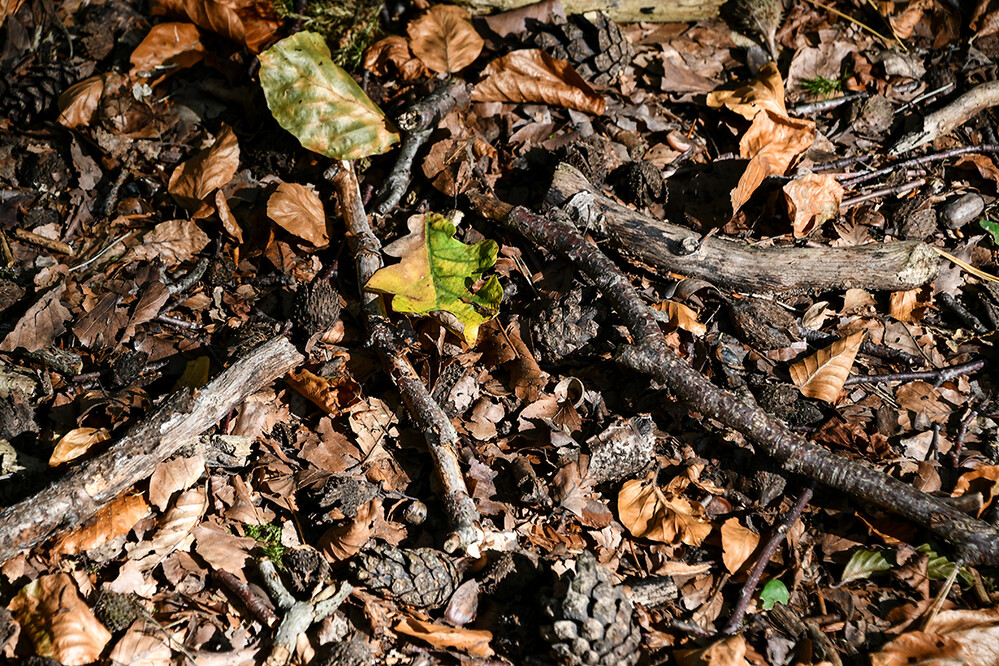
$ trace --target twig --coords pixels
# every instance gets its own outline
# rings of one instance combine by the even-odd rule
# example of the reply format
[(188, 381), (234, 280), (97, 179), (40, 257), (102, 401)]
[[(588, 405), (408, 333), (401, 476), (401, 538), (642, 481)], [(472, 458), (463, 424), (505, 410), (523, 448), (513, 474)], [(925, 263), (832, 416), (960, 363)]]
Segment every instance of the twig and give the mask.
[(229, 572), (223, 569), (218, 569), (214, 572), (224, 587), (234, 594), (253, 615), (264, 625), (271, 627), (278, 623), (279, 618), (248, 585)]
[(254, 349), (201, 389), (196, 398), (186, 389), (175, 392), (150, 416), (139, 422), (109, 450), (77, 468), (36, 495), (0, 512), (0, 563), (44, 541), (58, 531), (78, 527), (122, 493), (150, 475), (158, 464), (192, 441), (247, 398), (297, 366), (304, 359), (286, 339), (278, 337)]
[(123, 241), (135, 233), (135, 231), (130, 231), (121, 235), (114, 240), (107, 246), (90, 259), (74, 266), (69, 269), (72, 272), (83, 268), (97, 261), (119, 243)]
[(861, 99), (865, 99), (871, 95), (871, 91), (859, 91), (847, 93), (836, 98), (816, 101), (794, 105), (789, 111), (793, 116), (802, 116), (821, 113), (837, 108), (846, 103)]
[(907, 160), (870, 172), (858, 175), (844, 174), (840, 182), (845, 187), (853, 187), (861, 183), (883, 176), (892, 174), (901, 170), (934, 162), (969, 153), (975, 153), (990, 154), (999, 152), (999, 144), (985, 144), (978, 146), (967, 146), (931, 153)]
[(902, 194), (922, 186), (925, 184), (926, 180), (921, 178), (900, 185), (871, 191), (857, 196), (842, 200), (840, 206), (840, 210), (851, 207), (859, 203), (873, 199), (882, 197)]
[(957, 467), (960, 461), (960, 455), (963, 450), (968, 428), (972, 422), (979, 414), (978, 410), (971, 407), (965, 417), (961, 420), (958, 433), (951, 451), (949, 455), (954, 466)]
[(959, 376), (972, 373), (982, 369), (986, 363), (983, 359), (958, 365), (946, 367), (933, 370), (883, 374), (882, 375), (860, 376), (851, 377), (844, 382), (846, 386), (862, 384), (885, 383), (889, 382), (928, 381), (938, 386)]
[(771, 558), (785, 538), (788, 532), (801, 515), (812, 496), (814, 491), (814, 484), (804, 490), (798, 500), (766, 543), (752, 569), (740, 593), (739, 599), (726, 626), (720, 631), (724, 635), (730, 635), (736, 633), (741, 627), (751, 599)]
[(836, 170), (848, 167), (868, 159), (871, 159), (872, 156), (868, 154), (862, 154), (840, 159), (832, 162), (824, 163), (815, 165), (811, 168), (813, 172), (818, 172), (830, 170)]
[(788, 472), (802, 475), (906, 517), (962, 548), (968, 563), (999, 564), (999, 533), (990, 525), (969, 516), (943, 502), (877, 470), (837, 455), (789, 431), (781, 421), (729, 392), (717, 387), (692, 368), (667, 346), (655, 319), (635, 289), (611, 260), (565, 223), (539, 216), (521, 207), (512, 207), (484, 194), (474, 192), (467, 195), (473, 206), (483, 216), (501, 223), (554, 253), (567, 257), (598, 287), (621, 318), (633, 337), (634, 345), (620, 348), (615, 359), (626, 367), (653, 377), (702, 416), (712, 418), (742, 434), (762, 451), (776, 459)]
[(351, 162), (339, 162), (340, 169), (333, 177), (333, 183), (339, 197), (348, 231), (347, 240), (354, 254), (366, 327), (372, 344), (379, 355), (386, 370), (394, 381), (411, 417), (424, 436), (444, 490), (443, 500), (452, 530), (445, 541), (444, 550), (448, 552), (463, 550), (473, 557), (477, 556), (485, 536), (478, 511), (467, 490), (459, 465), (457, 452), (460, 442), (456, 431), (446, 413), (434, 399), (406, 356), (387, 314), (382, 297), (362, 288), (382, 265), (381, 243), (371, 230), (366, 214), (361, 203), (359, 185)]
[(66, 243), (39, 235), (25, 229), (17, 228), (14, 231), (15, 238), (44, 248), (56, 253), (63, 254), (71, 257), (74, 253), (73, 248)]
[(465, 108), (470, 104), (472, 86), (457, 78), (449, 78), (432, 93), (410, 107), (400, 115), (397, 122), (400, 128), (408, 132), (413, 132), (428, 128), (440, 121), (454, 108)]
[(414, 159), (421, 146), (427, 141), (433, 130), (432, 128), (410, 131), (404, 140), (393, 169), (386, 178), (376, 197), (374, 206), (372, 210), (372, 215), (383, 216), (397, 205), (404, 195), (412, 178), (412, 170)]
[(978, 85), (961, 95), (949, 104), (925, 117), (921, 128), (902, 137), (888, 153), (894, 156), (907, 152), (931, 142), (957, 128), (986, 108), (999, 104), (999, 81), (990, 81)]
[(945, 306), (961, 319), (963, 323), (975, 332), (979, 334), (987, 334), (988, 330), (980, 320), (975, 316), (959, 301), (950, 294), (946, 292), (942, 292), (939, 296), (941, 304)]

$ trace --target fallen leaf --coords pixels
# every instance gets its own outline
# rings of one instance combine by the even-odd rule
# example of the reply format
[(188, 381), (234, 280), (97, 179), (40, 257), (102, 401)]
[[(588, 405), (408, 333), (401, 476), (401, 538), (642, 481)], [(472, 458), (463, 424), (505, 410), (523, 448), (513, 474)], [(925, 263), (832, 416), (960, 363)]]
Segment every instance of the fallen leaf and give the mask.
[(901, 407), (917, 415), (924, 415), (930, 422), (943, 424), (949, 420), (954, 410), (952, 406), (945, 402), (939, 390), (929, 383), (924, 381), (913, 381), (900, 385), (895, 392), (895, 397)]
[(72, 577), (64, 573), (40, 576), (25, 586), (10, 603), (9, 608), (34, 644), (37, 656), (51, 658), (68, 666), (81, 666), (98, 660), (111, 638), (111, 633), (100, 623), (80, 596)]
[(787, 117), (783, 82), (775, 64), (771, 62), (764, 66), (750, 82), (731, 91), (716, 91), (708, 94), (706, 102), (708, 107), (715, 108), (725, 107), (751, 121), (762, 111), (768, 110), (779, 116)]
[(453, 648), (464, 652), (472, 656), (482, 658), (488, 658), (494, 653), (489, 644), (493, 637), (491, 632), (483, 630), (475, 630), (439, 625), (409, 617), (405, 617), (393, 629), (402, 634), (422, 640), (439, 649)]
[(363, 65), (365, 69), (380, 77), (389, 77), (392, 73), (389, 64), (397, 71), (403, 80), (412, 81), (429, 75), (429, 71), (419, 59), (413, 56), (409, 48), (408, 42), (404, 37), (397, 35), (391, 35), (375, 43), (366, 51)]
[(330, 242), (327, 232), (325, 211), (321, 200), (314, 190), (307, 186), (293, 183), (281, 183), (267, 201), (267, 216), (285, 230), (318, 248), (327, 246)]
[(211, 524), (201, 524), (194, 528), (193, 535), (195, 541), (194, 548), (197, 554), (216, 570), (224, 570), (242, 578), (247, 559), (251, 559), (251, 553), (258, 544), (256, 540), (248, 537), (241, 537)]
[(877, 550), (859, 549), (852, 554), (843, 571), (839, 585), (842, 586), (855, 581), (869, 578), (874, 573), (891, 570), (893, 566), (885, 557), (883, 553)]
[(564, 107), (600, 116), (607, 106), (604, 98), (593, 90), (567, 62), (555, 59), (539, 49), (528, 49), (514, 51), (491, 62), (483, 71), (484, 78), (475, 87), (472, 94), (472, 101), (488, 102), (493, 101), (519, 103), (532, 102)]
[(423, 215), (422, 230), (418, 226), (409, 252), (403, 256), (401, 263), (378, 270), (365, 285), (365, 289), (372, 292), (393, 295), (392, 308), (397, 312), (421, 315), (443, 311), (453, 315), (456, 322), (445, 322), (451, 330), (462, 336), (470, 346), (475, 344), (480, 326), (498, 313), (503, 291), (496, 276), (491, 276), (473, 293), (469, 287), (481, 279), (483, 272), (494, 265), (499, 247), (494, 241), (485, 240), (469, 246), (454, 239), (456, 227), (443, 216), (435, 213)]
[(356, 517), (347, 524), (329, 529), (322, 537), (320, 541), (319, 550), (327, 554), (337, 561), (344, 561), (356, 555), (368, 542), (374, 534), (375, 522), (384, 521), (384, 509), (380, 498), (375, 498), (358, 508)]
[(84, 346), (93, 350), (101, 350), (113, 344), (127, 320), (126, 312), (118, 308), (121, 298), (118, 294), (110, 292), (105, 294), (93, 309), (77, 321), (72, 328), (73, 332)]
[(739, 570), (756, 549), (760, 538), (759, 534), (741, 525), (737, 518), (733, 517), (725, 521), (720, 529), (723, 553), (723, 562), (728, 571), (734, 574)]
[(484, 41), (472, 25), (468, 11), (461, 7), (450, 5), (435, 5), (420, 17), (410, 22), (407, 28), (409, 39), (409, 46), (413, 53), (427, 68), (434, 72), (446, 74), (453, 74), (463, 69), (476, 60), (484, 45)]
[(148, 493), (149, 500), (159, 511), (164, 512), (176, 493), (186, 490), (205, 473), (205, 460), (203, 455), (197, 454), (190, 456), (179, 456), (165, 461), (157, 465), (150, 477)]
[(994, 666), (999, 663), (999, 607), (982, 610), (943, 610), (936, 614), (927, 624), (923, 631), (914, 631), (903, 634), (884, 646), (881, 651), (871, 656), (871, 666), (941, 666), (945, 664), (965, 664), (979, 666)]
[(329, 414), (337, 414), (341, 412), (344, 405), (352, 404), (361, 389), (353, 380), (338, 383), (334, 383), (330, 379), (315, 374), (304, 368), (286, 375), (286, 380), (292, 388)]
[(794, 179), (784, 185), (783, 190), (789, 214), (791, 218), (794, 237), (799, 238), (805, 236), (828, 220), (836, 217), (845, 191), (835, 176), (828, 174), (808, 174)]
[(139, 621), (132, 624), (121, 639), (115, 645), (108, 659), (112, 666), (159, 666), (170, 662), (173, 653), (169, 643), (171, 639), (170, 635), (161, 627), (156, 626), (149, 622)]
[(55, 555), (62, 554), (73, 555), (99, 547), (130, 531), (140, 519), (149, 514), (151, 506), (138, 494), (130, 494), (120, 497), (100, 510), (89, 522), (57, 540), (50, 551)]
[(866, 331), (861, 330), (850, 335), (790, 366), (789, 371), (792, 380), (804, 396), (832, 403), (836, 402), (853, 365), (856, 355)]
[(151, 0), (150, 11), (153, 15), (175, 15), (184, 16), (199, 27), (212, 31), (236, 42), (246, 45), (249, 50), (256, 53), (270, 42), (283, 22), (274, 12), (272, 4), (265, 0)]
[(382, 111), (368, 97), (350, 75), (334, 63), (324, 37), (316, 33), (304, 31), (282, 40), (260, 55), (260, 81), (268, 106), (279, 125), (298, 138), (305, 148), (335, 159), (352, 160), (386, 152), (400, 137)]
[(696, 336), (703, 336), (707, 331), (706, 325), (697, 321), (697, 313), (693, 310), (685, 305), (674, 301), (665, 301), (651, 305), (656, 310), (667, 313), (669, 320), (669, 331), (678, 328), (688, 331)]
[(104, 90), (104, 75), (94, 75), (71, 86), (59, 96), (58, 105), (60, 113), (56, 121), (67, 128), (74, 128), (89, 125), (97, 109)]
[(189, 210), (197, 211), (214, 191), (230, 182), (238, 169), (240, 152), (237, 138), (230, 126), (223, 124), (218, 136), (212, 146), (197, 153), (191, 158), (177, 166), (172, 173), (169, 181), (168, 190), (180, 204)]
[(682, 543), (692, 546), (698, 546), (711, 531), (711, 524), (705, 521), (697, 510), (683, 497), (668, 498), (658, 487), (655, 482), (655, 474), (653, 473), (643, 479), (634, 479), (624, 482), (618, 496), (618, 512), (621, 523), (635, 536), (666, 543)]
[(181, 494), (167, 513), (163, 516), (158, 529), (151, 540), (138, 544), (132, 554), (133, 558), (142, 558), (140, 562), (144, 570), (150, 569), (171, 553), (179, 549), (186, 550), (193, 541), (193, 531), (200, 522), (206, 506), (206, 494), (203, 488), (194, 488)]
[(929, 290), (920, 288), (911, 290), (892, 292), (889, 303), (890, 307), (890, 316), (899, 321), (912, 323), (921, 321), (930, 305), (925, 299), (929, 296)]
[(750, 160), (737, 186), (731, 193), (733, 213), (738, 211), (749, 199), (763, 181), (770, 176), (783, 175), (795, 158), (814, 144), (815, 130), (813, 121), (793, 119), (768, 109), (757, 114), (750, 128), (740, 140), (740, 155)]
[(681, 649), (675, 651), (675, 657), (679, 666), (752, 666), (746, 657), (748, 651), (746, 642), (741, 634), (736, 634), (717, 641), (704, 648), (696, 649)]
[(0, 351), (9, 352), (21, 347), (29, 352), (43, 349), (51, 345), (57, 336), (65, 332), (65, 322), (71, 318), (71, 313), (61, 302), (60, 298), (66, 289), (65, 284), (60, 284), (47, 292), (26, 311), (0, 345)]
[(111, 436), (105, 428), (99, 428), (83, 427), (74, 429), (65, 434), (57, 443), (52, 452), (48, 463), (50, 467), (54, 467), (84, 455), (93, 445), (109, 440)]
[(159, 223), (143, 237), (143, 245), (132, 247), (131, 252), (134, 259), (140, 261), (151, 261), (159, 257), (167, 267), (174, 267), (195, 257), (209, 243), (209, 238), (194, 221), (177, 219)]
[(191, 67), (204, 59), (205, 47), (201, 42), (198, 27), (191, 23), (170, 22), (154, 25), (132, 53), (129, 60), (133, 68), (131, 74), (135, 76), (151, 77), (157, 76), (156, 84), (160, 82), (169, 75), (186, 68)]
[(970, 491), (977, 492), (983, 499), (982, 505), (978, 511), (979, 517), (999, 494), (999, 466), (987, 465), (965, 473), (959, 477), (951, 494), (955, 497), (963, 496)]

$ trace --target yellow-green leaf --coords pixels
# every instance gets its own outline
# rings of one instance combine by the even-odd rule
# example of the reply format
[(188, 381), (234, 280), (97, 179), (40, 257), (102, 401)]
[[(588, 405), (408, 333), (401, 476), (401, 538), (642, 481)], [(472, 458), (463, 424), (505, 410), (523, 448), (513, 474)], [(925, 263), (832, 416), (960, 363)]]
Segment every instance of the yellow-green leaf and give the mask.
[(391, 145), (399, 141), (399, 135), (384, 114), (367, 96), (348, 73), (332, 62), (329, 48), (320, 34), (305, 31), (284, 39), (260, 54), (260, 80), (268, 106), (278, 123), (297, 138), (305, 148), (335, 159), (352, 160), (386, 152)]
[(392, 308), (397, 312), (424, 315), (434, 312), (449, 312), (457, 322), (444, 322), (471, 345), (476, 342), (479, 326), (497, 314), (503, 291), (496, 276), (491, 276), (473, 293), (469, 288), (482, 277), (483, 272), (494, 265), (499, 250), (495, 241), (485, 240), (469, 246), (453, 238), (456, 227), (442, 215), (430, 213), (410, 226), (415, 230), (402, 244), (406, 249), (399, 264), (383, 268), (376, 272), (366, 284), (366, 289), (373, 292), (393, 295)]

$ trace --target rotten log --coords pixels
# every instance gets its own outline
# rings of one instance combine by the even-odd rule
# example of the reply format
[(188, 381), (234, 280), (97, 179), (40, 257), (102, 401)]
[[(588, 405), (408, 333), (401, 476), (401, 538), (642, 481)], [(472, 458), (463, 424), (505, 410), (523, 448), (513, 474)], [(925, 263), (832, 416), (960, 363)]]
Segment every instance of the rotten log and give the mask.
[(622, 205), (603, 195), (576, 169), (566, 164), (559, 164), (545, 201), (546, 205), (567, 210), (579, 220), (579, 225), (608, 239), (618, 250), (655, 268), (705, 280), (717, 286), (735, 291), (763, 293), (855, 288), (898, 291), (914, 289), (932, 280), (939, 270), (939, 256), (924, 243), (908, 241), (870, 244), (856, 247), (815, 248), (783, 247), (762, 248), (712, 236), (705, 237), (690, 229), (653, 218)]
[(58, 532), (77, 528), (118, 496), (151, 475), (157, 465), (194, 440), (249, 397), (296, 367), (303, 359), (294, 346), (283, 337), (277, 337), (254, 349), (205, 386), (195, 395), (187, 388), (170, 395), (155, 412), (135, 425), (106, 452), (83, 464), (35, 495), (0, 512), (0, 563), (43, 542)]
[(812, 479), (855, 498), (872, 503), (917, 523), (958, 548), (961, 563), (999, 565), (999, 530), (985, 522), (965, 514), (944, 500), (927, 494), (870, 466), (835, 454), (790, 431), (782, 421), (724, 389), (717, 387), (669, 348), (650, 308), (615, 264), (599, 249), (567, 224), (535, 214), (523, 207), (513, 207), (481, 193), (469, 193), (467, 197), (479, 215), (496, 221), (552, 252), (568, 258), (602, 293), (621, 318), (633, 338), (633, 346), (625, 346), (616, 353), (616, 360), (627, 368), (655, 378), (692, 410), (740, 433), (761, 451), (781, 463), (786, 471)]

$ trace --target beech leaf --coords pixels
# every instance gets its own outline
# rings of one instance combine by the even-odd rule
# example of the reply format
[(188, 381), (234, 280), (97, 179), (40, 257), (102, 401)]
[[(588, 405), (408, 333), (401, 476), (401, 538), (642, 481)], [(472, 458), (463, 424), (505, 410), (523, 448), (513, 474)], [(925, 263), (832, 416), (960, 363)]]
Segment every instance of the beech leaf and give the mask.
[(480, 326), (498, 313), (503, 291), (496, 276), (490, 276), (476, 292), (470, 291), (471, 285), (481, 279), (483, 272), (495, 264), (499, 246), (492, 240), (484, 240), (469, 246), (453, 238), (456, 227), (442, 215), (431, 213), (425, 215), (414, 233), (404, 239), (408, 250), (399, 264), (379, 269), (364, 286), (368, 291), (393, 295), (392, 307), (396, 312), (423, 315), (433, 312), (447, 312), (454, 316), (456, 322), (446, 322), (453, 331), (462, 336), (469, 345), (474, 345)]
[(485, 630), (476, 630), (440, 625), (410, 617), (405, 617), (394, 628), (396, 632), (422, 640), (437, 648), (452, 648), (463, 651), (472, 656), (483, 658), (489, 658), (494, 652), (488, 644), (492, 639), (492, 633)]
[(912, 631), (899, 636), (883, 647), (881, 651), (871, 656), (871, 666), (893, 666), (905, 664), (960, 664), (993, 665), (999, 663), (999, 606), (990, 609), (976, 610), (943, 610), (932, 616), (921, 631)]
[(350, 75), (332, 61), (330, 51), (322, 35), (305, 31), (283, 39), (260, 55), (260, 80), (268, 106), (279, 125), (298, 138), (305, 148), (335, 159), (352, 160), (383, 153), (399, 140), (399, 135), (380, 109), (371, 101)]
[(200, 39), (200, 32), (194, 23), (170, 22), (155, 25), (131, 54), (130, 61), (133, 67), (133, 74), (140, 76), (168, 75), (185, 68), (190, 67), (201, 61), (205, 52), (205, 48)]
[(749, 199), (762, 182), (768, 177), (783, 175), (795, 158), (813, 145), (815, 134), (814, 121), (794, 119), (767, 109), (757, 114), (750, 128), (740, 140), (740, 153), (742, 157), (751, 159), (738, 184), (731, 194), (733, 212), (737, 212)]
[(170, 177), (168, 190), (186, 209), (193, 211), (198, 210), (202, 204), (214, 191), (230, 182), (238, 169), (240, 152), (237, 138), (231, 127), (224, 125), (212, 146), (199, 152), (175, 168)]
[(776, 65), (771, 62), (764, 66), (750, 82), (733, 90), (716, 91), (709, 93), (706, 100), (707, 106), (714, 108), (725, 107), (749, 120), (753, 120), (761, 110), (770, 110), (781, 116), (787, 116), (783, 82)]
[(799, 238), (805, 236), (828, 220), (836, 217), (844, 194), (844, 189), (835, 176), (828, 174), (807, 174), (785, 184), (782, 189), (792, 223), (794, 237)]
[(728, 571), (735, 574), (755, 551), (760, 539), (760, 535), (741, 525), (737, 518), (732, 517), (725, 521), (720, 529), (723, 553), (723, 562)]
[(136, 260), (143, 261), (150, 261), (156, 258), (160, 258), (167, 267), (172, 267), (191, 259), (208, 244), (209, 238), (193, 221), (176, 219), (165, 221), (156, 225), (153, 230), (145, 234), (143, 238), (143, 245), (134, 247), (130, 250)]
[(476, 60), (484, 45), (484, 41), (472, 25), (468, 11), (463, 8), (452, 5), (434, 5), (422, 16), (410, 22), (407, 29), (410, 40), (409, 46), (413, 53), (428, 69), (438, 73), (452, 74), (463, 69)]
[(283, 21), (273, 12), (273, 6), (268, 0), (243, 0), (236, 2), (229, 0), (151, 0), (150, 9), (153, 15), (175, 15), (184, 16), (199, 27), (210, 30), (236, 42), (246, 45), (248, 49), (256, 53), (271, 40)]
[(697, 321), (697, 313), (686, 305), (672, 301), (663, 301), (663, 302), (651, 305), (655, 310), (666, 313), (669, 318), (669, 326), (673, 328), (679, 328), (687, 331), (697, 336), (703, 336), (707, 331), (706, 325)]
[(306, 241), (316, 247), (324, 247), (329, 244), (324, 206), (317, 193), (305, 185), (290, 183), (282, 183), (268, 199), (267, 208), (267, 215), (277, 224), (290, 233)]
[(85, 525), (62, 537), (55, 543), (52, 551), (53, 555), (64, 554), (72, 555), (99, 547), (130, 531), (140, 519), (150, 512), (150, 506), (140, 494), (129, 494), (121, 497), (103, 508)]
[(483, 71), (484, 79), (477, 84), (472, 94), (472, 101), (493, 101), (519, 103), (530, 102), (560, 106), (600, 116), (607, 106), (604, 98), (593, 90), (567, 62), (555, 59), (543, 51), (536, 49), (514, 51), (491, 62)]
[(94, 445), (110, 439), (108, 431), (103, 428), (82, 427), (71, 430), (62, 437), (53, 449), (48, 463), (50, 467), (54, 467), (84, 455)]
[(58, 105), (60, 113), (56, 121), (66, 127), (73, 128), (88, 125), (97, 109), (104, 90), (104, 75), (98, 74), (85, 79), (71, 86), (59, 96)]
[(804, 396), (832, 403), (836, 402), (853, 365), (857, 352), (866, 332), (862, 330), (848, 336), (790, 366), (789, 371), (792, 380)]
[(865, 579), (878, 572), (890, 570), (893, 566), (880, 551), (861, 549), (853, 553), (845, 567), (839, 585), (841, 586), (854, 581)]
[(633, 479), (624, 483), (618, 495), (618, 512), (621, 523), (635, 536), (666, 543), (682, 543), (692, 546), (698, 546), (708, 536), (712, 528), (685, 498), (681, 497), (668, 498), (658, 487), (654, 481), (654, 475), (650, 475), (642, 479)]
[(748, 647), (745, 640), (741, 634), (736, 634), (718, 640), (703, 648), (681, 649), (675, 651), (675, 658), (679, 666), (751, 666), (747, 659)]

